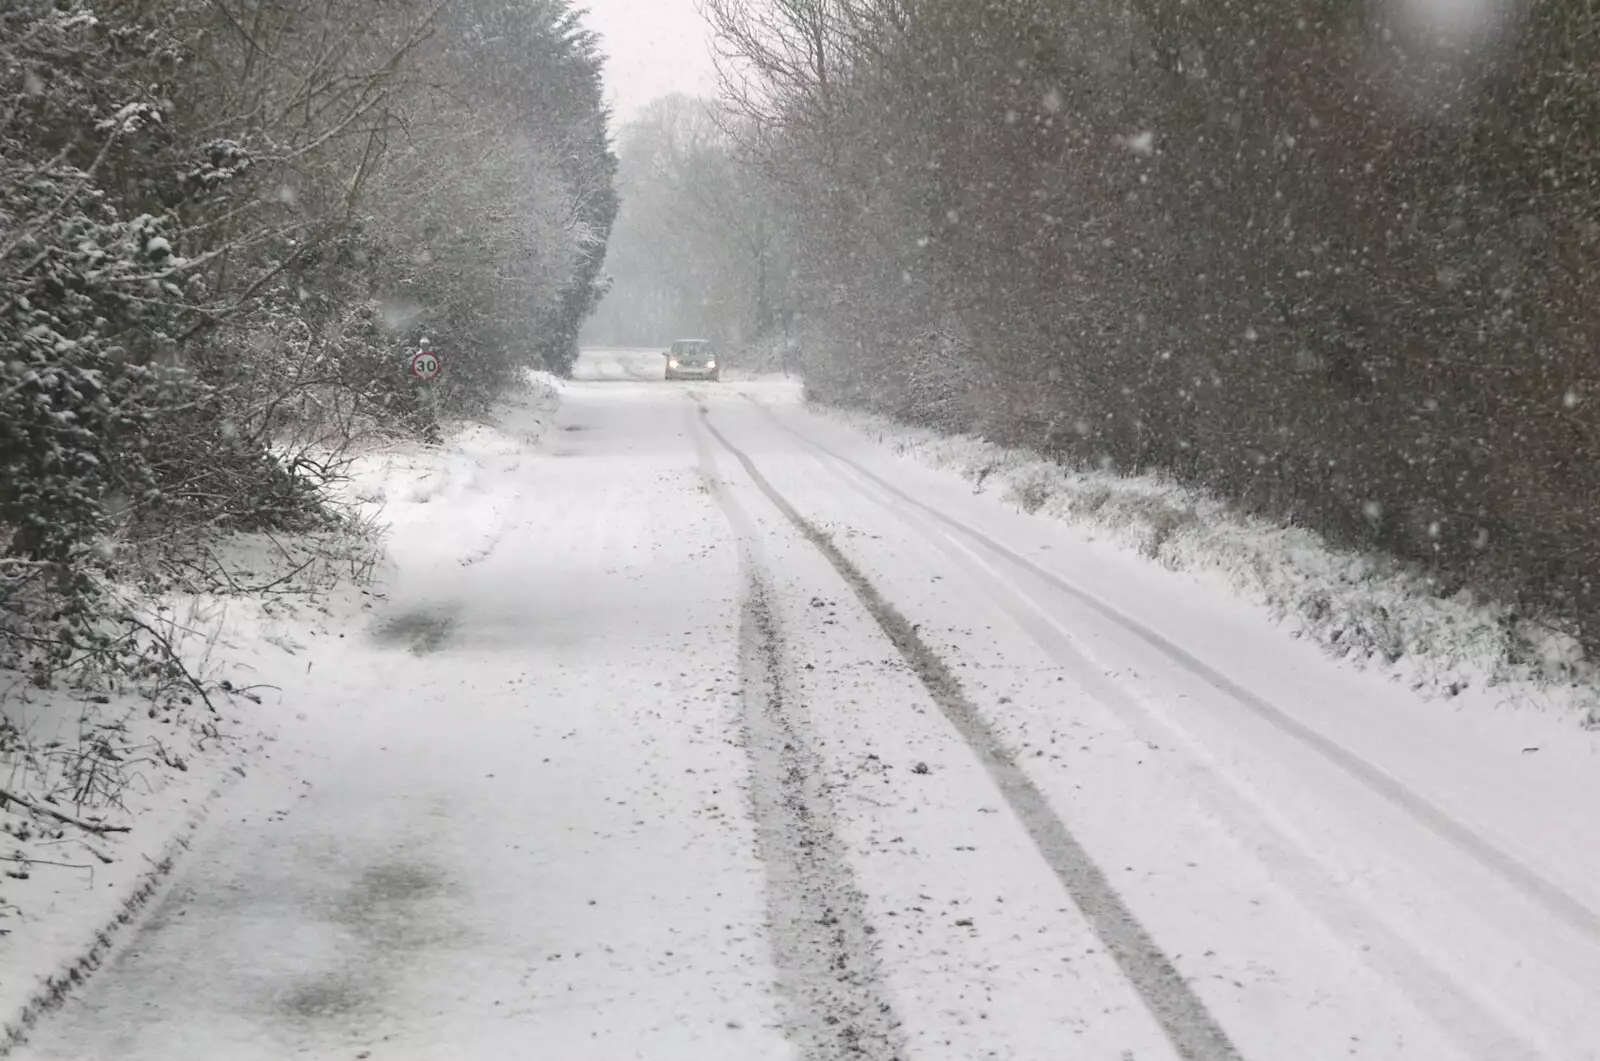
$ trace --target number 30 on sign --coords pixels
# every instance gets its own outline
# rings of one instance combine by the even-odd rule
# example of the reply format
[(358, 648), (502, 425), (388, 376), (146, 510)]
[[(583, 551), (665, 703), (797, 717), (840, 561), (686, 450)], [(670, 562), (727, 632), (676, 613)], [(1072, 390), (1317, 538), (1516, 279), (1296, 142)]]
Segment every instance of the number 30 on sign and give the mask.
[(420, 380), (429, 381), (436, 379), (442, 371), (442, 362), (438, 355), (425, 349), (413, 355), (410, 363), (413, 375)]

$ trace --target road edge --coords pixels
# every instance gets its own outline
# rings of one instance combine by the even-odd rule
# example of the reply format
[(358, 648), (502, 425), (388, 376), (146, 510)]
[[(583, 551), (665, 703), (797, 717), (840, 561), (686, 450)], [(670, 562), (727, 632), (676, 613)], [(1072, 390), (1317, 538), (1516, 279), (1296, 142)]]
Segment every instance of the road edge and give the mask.
[(151, 903), (160, 895), (220, 799), (244, 773), (236, 761), (220, 769), (219, 776), (160, 848), (159, 853), (144, 872), (128, 882), (128, 890), (107, 920), (94, 930), (80, 954), (43, 978), (14, 1017), (8, 1017), (0, 1027), (0, 1059), (26, 1042), (29, 1033), (43, 1017), (56, 1009), (106, 963), (127, 930), (138, 922)]

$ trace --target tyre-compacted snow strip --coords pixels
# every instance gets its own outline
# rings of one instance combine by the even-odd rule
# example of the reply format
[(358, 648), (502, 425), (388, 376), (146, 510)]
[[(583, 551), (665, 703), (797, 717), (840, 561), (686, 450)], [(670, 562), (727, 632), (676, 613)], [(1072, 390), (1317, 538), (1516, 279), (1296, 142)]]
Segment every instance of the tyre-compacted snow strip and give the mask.
[[(884, 452), (878, 440), (757, 392), (709, 406), (720, 429), (761, 463), (771, 482), (838, 545), (968, 684), (969, 693), (1079, 839), (1247, 1057), (1599, 1061), (1600, 945), (1538, 887), (1530, 888), (1405, 808), (1338, 760), (1353, 756), (1582, 906), (1594, 911), (1592, 824), (1571, 816), (1569, 808), (1592, 805), (1594, 739), (1537, 710), (1510, 711), (1482, 691), (1447, 705), (1400, 688), (1393, 673), (1329, 659), (1318, 646), (1295, 640), (1235, 588), (1163, 569), (1091, 532), (973, 495), (972, 483)], [(1272, 720), (1279, 712), (1344, 752), (1334, 759)], [(1274, 710), (1264, 715), (1206, 673), (1228, 675)], [(1113, 622), (1089, 598), (1128, 618)]]
[(1241, 1054), (1195, 992), (1117, 894), (1100, 867), (1092, 860), (963, 690), (959, 680), (897, 610), (885, 600), (828, 536), (805, 518), (766, 479), (748, 455), (731, 443), (710, 421), (708, 407), (697, 401), (701, 421), (711, 436), (737, 460), (758, 489), (839, 574), (915, 674), (949, 723), (956, 729), (996, 785), (1050, 867), (1162, 1029), (1178, 1056), (1193, 1061), (1240, 1061)]
[[(1406, 995), (1431, 1018), (1464, 1057), (1493, 1061), (1514, 1061), (1542, 1056), (1482, 1004), (1482, 1000), (1445, 974), (1403, 937), (1361, 907), (1294, 838), (1292, 826), (1284, 826), (1280, 815), (1260, 807), (1209, 768), (1185, 770), (1189, 797), (1212, 818), (1237, 834), (1251, 836), (1251, 851), (1274, 880), (1288, 887), (1305, 909), (1358, 944), (1366, 960), (1406, 985)], [(1038, 646), (1066, 669), (1076, 684), (1119, 717), (1150, 748), (1169, 745), (1188, 747), (1205, 759), (1193, 740), (1152, 711), (1089, 656), (1052, 614), (1013, 583), (976, 541), (971, 543), (941, 524), (928, 524), (924, 506), (911, 504), (881, 490), (881, 481), (861, 474), (853, 462), (832, 460), (824, 446), (812, 446), (825, 458), (817, 463), (834, 481), (903, 522), (958, 569), (966, 571), (987, 598)]]
[(808, 739), (804, 703), (785, 687), (780, 630), (771, 602), (772, 592), (757, 533), (738, 501), (722, 488), (703, 435), (690, 423), (704, 481), (735, 531), (745, 586), (739, 633), (743, 681), (744, 740), (751, 771), (750, 797), (758, 852), (766, 870), (769, 929), (781, 990), (788, 1007), (786, 1031), (806, 1061), (903, 1061), (905, 1054), (898, 1021), (882, 987), (859, 889), (834, 827), (835, 811), (822, 778), (823, 769)]
[(1094, 612), (1148, 644), (1271, 725), (1308, 746), (1538, 902), (1573, 929), (1600, 941), (1600, 914), (1443, 811), (1391, 775), (1303, 723), (1114, 606), (961, 521), (917, 500), (866, 468), (786, 425), (765, 406), (756, 403), (766, 417), (789, 435), (832, 461), (847, 467), (898, 500), (922, 512), (999, 557), (1084, 604)]

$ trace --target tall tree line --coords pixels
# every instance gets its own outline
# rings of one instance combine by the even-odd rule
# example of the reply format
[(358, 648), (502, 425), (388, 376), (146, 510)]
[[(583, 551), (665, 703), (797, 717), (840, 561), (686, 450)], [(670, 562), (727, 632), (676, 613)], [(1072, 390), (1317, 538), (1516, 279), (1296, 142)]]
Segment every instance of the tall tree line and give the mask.
[[(321, 519), (317, 458), (363, 429), (426, 431), (438, 412), (479, 410), (533, 367), (569, 371), (580, 326), (601, 295), (600, 269), (616, 203), (596, 41), (568, 0), (10, 0), (0, 8), (0, 630), (0, 656), (43, 646), (63, 658), (76, 656), (87, 625), (40, 631), (21, 619), (73, 614), (60, 603), (90, 597), (97, 572), (128, 547), (231, 527), (292, 527)], [(446, 358), (444, 382), (426, 391), (407, 374), (407, 360), (425, 339)]]
[(1440, 5), (1411, 0), (1261, 0), (1223, 5), (1151, 0), (704, 0), (722, 46), (729, 100), (761, 136), (750, 141), (793, 222), (794, 305), (804, 320), (807, 383), (815, 395), (1112, 469), (1162, 471), (1349, 544), (1380, 547), (1429, 567), (1442, 594), (1471, 583), (1570, 622), (1588, 645), (1600, 643), (1600, 290), (1600, 8), (1585, 0)]

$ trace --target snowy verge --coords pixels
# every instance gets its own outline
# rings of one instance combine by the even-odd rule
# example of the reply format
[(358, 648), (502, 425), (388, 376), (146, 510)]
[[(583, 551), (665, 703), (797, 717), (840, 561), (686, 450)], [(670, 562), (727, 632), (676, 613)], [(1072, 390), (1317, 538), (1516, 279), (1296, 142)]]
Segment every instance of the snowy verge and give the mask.
[[(121, 929), (135, 920), (159, 891), (231, 778), (223, 771), (209, 790), (201, 793), (194, 784), (182, 786), (183, 791), (198, 794), (171, 798), (180, 786), (170, 786), (167, 800), (158, 803), (140, 819), (142, 843), (127, 843), (119, 851), (125, 872), (104, 874), (111, 880), (97, 882), (92, 875), (85, 885), (85, 895), (100, 882), (105, 891), (93, 893), (92, 903), (80, 899), (50, 923), (48, 932), (36, 931), (13, 942), (23, 960), (9, 962), (10, 974), (0, 984), (0, 1012), (13, 1015), (0, 1024), (0, 1057), (23, 1040), (27, 1029), (105, 962)], [(27, 975), (31, 967), (50, 970), (34, 976)], [(165, 845), (149, 842), (167, 835)], [(104, 914), (98, 925), (92, 918)], [(24, 951), (25, 940), (33, 944)]]
[(20, 672), (0, 671), (0, 879), (0, 1055), (17, 1042), (27, 1028), (108, 957), (120, 928), (134, 921), (161, 886), (228, 782), (245, 773), (251, 755), (272, 738), (297, 680), (308, 680), (301, 660), (317, 639), (332, 640), (341, 616), (360, 606), (359, 579), (375, 565), (376, 540), (366, 528), (348, 525), (309, 535), (223, 534), (166, 559), (161, 584), (112, 586), (122, 609), (143, 625), (148, 637), (168, 648), (177, 666), (161, 673), (85, 675), (88, 685), (39, 688)]
[(1224, 582), (1231, 591), (1263, 604), (1295, 636), (1311, 639), (1332, 655), (1366, 667), (1384, 668), (1422, 694), (1450, 697), (1472, 687), (1495, 687), (1505, 700), (1550, 705), (1576, 713), (1586, 726), (1600, 726), (1600, 671), (1567, 632), (1465, 590), (1441, 597), (1423, 572), (1389, 556), (1334, 548), (1315, 532), (1246, 515), (1219, 499), (1155, 474), (1131, 476), (1069, 468), (1031, 450), (1006, 448), (973, 435), (949, 435), (902, 424), (884, 416), (810, 403), (810, 411), (878, 441), (890, 451), (930, 467), (954, 472), (973, 484), (974, 493), (989, 493), (1025, 512), (1068, 522), (1176, 571)]
[[(503, 491), (501, 473), (514, 472), (548, 430), (560, 405), (564, 382), (543, 372), (529, 374), (527, 387), (496, 406), (489, 421), (461, 421), (442, 424), (442, 444), (434, 445), (412, 440), (368, 448), (354, 456), (334, 493), (336, 502), (346, 504), (379, 527), (392, 554), (405, 555), (414, 566), (444, 570), (478, 563), (496, 548), (516, 499)], [(382, 588), (391, 588), (396, 574), (391, 563), (379, 570), (376, 580)]]
[(224, 534), (163, 558), (140, 572), (144, 584), (113, 587), (122, 601), (182, 662), (182, 673), (139, 688), (112, 678), (89, 689), (38, 688), (19, 672), (0, 669), (0, 798), (0, 1057), (30, 1026), (108, 958), (119, 934), (156, 895), (221, 793), (249, 768), (252, 755), (275, 740), (286, 713), (294, 713), (347, 631), (358, 627), (395, 573), (383, 545), (429, 546), (441, 564), (470, 564), (492, 548), (500, 499), (480, 481), (485, 469), (515, 467), (553, 420), (563, 384), (541, 372), (496, 410), (492, 423), (460, 422), (445, 425), (443, 445), (403, 442), (368, 445), (349, 456), (343, 479), (328, 488), (347, 518), (327, 531), (300, 535)]

